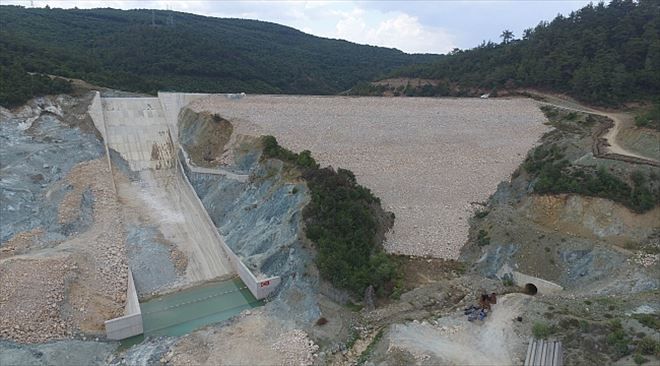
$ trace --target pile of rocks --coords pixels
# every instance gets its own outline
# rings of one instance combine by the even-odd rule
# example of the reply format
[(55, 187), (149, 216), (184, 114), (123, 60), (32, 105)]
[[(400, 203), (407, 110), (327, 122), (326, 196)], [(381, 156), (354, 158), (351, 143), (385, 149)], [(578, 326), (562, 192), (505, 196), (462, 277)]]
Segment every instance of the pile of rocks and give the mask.
[(65, 299), (65, 281), (68, 272), (75, 271), (76, 267), (72, 265), (66, 256), (46, 259), (32, 260), (7, 260), (0, 263), (0, 338), (26, 343), (35, 343), (67, 337), (71, 331), (71, 322), (61, 317), (61, 309)]
[(282, 353), (284, 356), (284, 365), (312, 365), (319, 347), (313, 341), (309, 339), (307, 334), (299, 328), (285, 333), (280, 336), (276, 343), (272, 345), (273, 350)]
[[(112, 299), (112, 303), (103, 305), (105, 309), (99, 312), (109, 317), (121, 316), (126, 298), (128, 267), (124, 241), (125, 234), (122, 228), (121, 211), (113, 188), (107, 163), (104, 159), (97, 159), (78, 164), (71, 171), (67, 177), (68, 182), (73, 186), (73, 191), (80, 195), (86, 190), (90, 190), (93, 196), (93, 214), (94, 222), (91, 228), (72, 241), (83, 256), (81, 260), (87, 263), (83, 266), (84, 275), (79, 279), (83, 283), (88, 293), (71, 299), (74, 309), (87, 309), (96, 304), (90, 304), (90, 298), (97, 296)], [(97, 331), (102, 329), (102, 321), (108, 319), (95, 319)], [(79, 311), (78, 322), (82, 322), (87, 316), (83, 311)], [(62, 203), (75, 202), (77, 200), (70, 200)], [(60, 212), (68, 209), (60, 207)]]

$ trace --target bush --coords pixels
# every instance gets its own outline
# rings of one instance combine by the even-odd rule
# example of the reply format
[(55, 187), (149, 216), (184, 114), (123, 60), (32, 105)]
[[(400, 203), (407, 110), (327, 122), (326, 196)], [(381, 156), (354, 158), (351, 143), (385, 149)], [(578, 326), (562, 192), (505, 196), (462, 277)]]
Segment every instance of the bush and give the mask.
[(641, 354), (648, 355), (660, 354), (660, 342), (655, 339), (651, 337), (647, 336), (642, 339), (637, 345), (637, 349)]
[(293, 165), (300, 171), (310, 190), (312, 200), (303, 211), (306, 237), (314, 243), (317, 250), (316, 263), (322, 277), (337, 287), (349, 290), (355, 295), (362, 297), (367, 286), (372, 285), (379, 296), (385, 296), (395, 288), (394, 282), (398, 276), (398, 266), (382, 249), (377, 239), (377, 233), (386, 231), (387, 220), (380, 218), (387, 216), (380, 206), (380, 200), (368, 189), (358, 184), (354, 175), (350, 170), (326, 168), (320, 169), (308, 150), (296, 154), (279, 146), (274, 136), (264, 136), (261, 141), (264, 148), (263, 158), (276, 158)]
[(629, 346), (631, 339), (625, 332), (621, 323), (619, 320), (615, 320), (610, 323), (610, 332), (606, 339), (607, 343), (610, 347), (610, 351), (613, 355), (616, 360), (630, 354)]
[(481, 219), (485, 217), (489, 214), (489, 211), (487, 210), (478, 210), (480, 211), (476, 211), (474, 215), (476, 219)]
[(537, 322), (533, 324), (532, 332), (534, 337), (538, 339), (545, 339), (549, 337), (550, 335), (554, 333), (554, 327), (542, 322)]
[(633, 357), (633, 361), (638, 365), (641, 365), (649, 361), (649, 360), (645, 358), (639, 354), (635, 354)]
[(480, 229), (477, 236), (477, 244), (480, 246), (485, 246), (490, 244), (490, 238), (487, 231)]
[(649, 328), (654, 329), (657, 331), (660, 330), (660, 316), (659, 316), (655, 314), (633, 314), (632, 317), (645, 326)]
[(538, 194), (549, 194), (574, 193), (589, 196), (605, 198), (622, 204), (639, 213), (645, 212), (653, 208), (660, 200), (660, 190), (656, 189), (655, 193), (650, 190), (645, 175), (639, 171), (631, 174), (632, 187), (603, 168), (595, 169), (572, 166), (564, 157), (562, 151), (555, 143), (547, 147), (541, 146), (533, 150), (528, 156), (523, 164), (523, 168), (534, 178), (534, 192)]

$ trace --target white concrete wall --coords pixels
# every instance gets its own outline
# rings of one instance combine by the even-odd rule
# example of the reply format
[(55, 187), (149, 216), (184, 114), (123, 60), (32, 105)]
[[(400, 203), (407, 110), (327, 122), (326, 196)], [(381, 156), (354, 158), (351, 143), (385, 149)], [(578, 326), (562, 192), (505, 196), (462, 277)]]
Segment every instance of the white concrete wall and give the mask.
[(92, 119), (94, 124), (96, 128), (100, 133), (104, 140), (106, 137), (105, 130), (105, 126), (103, 112), (102, 100), (101, 99), (100, 94), (97, 90), (93, 99), (88, 109), (88, 113)]
[(174, 167), (174, 147), (168, 126), (165, 120), (165, 115), (158, 98), (102, 98), (103, 114), (106, 132), (105, 139), (109, 147), (120, 153), (130, 166), (131, 170), (138, 171), (146, 169), (154, 170), (172, 168)]
[(143, 323), (142, 316), (134, 283), (132, 272), (129, 267), (128, 272), (127, 297), (124, 316), (105, 321), (106, 335), (108, 339), (115, 340), (120, 340), (135, 336), (143, 333)]

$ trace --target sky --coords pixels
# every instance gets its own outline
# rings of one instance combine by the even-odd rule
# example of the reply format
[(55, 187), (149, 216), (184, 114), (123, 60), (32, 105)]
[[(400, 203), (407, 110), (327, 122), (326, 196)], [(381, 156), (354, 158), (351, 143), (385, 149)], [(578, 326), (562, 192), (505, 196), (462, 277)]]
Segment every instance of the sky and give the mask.
[(499, 1), (486, 0), (472, 1), (360, 1), (225, 1), (117, 0), (0, 0), (0, 5), (15, 4), (24, 6), (70, 8), (87, 8), (108, 7), (126, 9), (144, 8), (153, 9), (167, 9), (209, 16), (256, 19), (290, 26), (310, 34), (330, 38), (344, 39), (356, 43), (396, 48), (409, 53), (446, 53), (455, 48), (465, 49), (474, 47), (485, 40), (500, 42), (499, 36), (504, 29), (510, 29), (518, 38), (524, 29), (536, 26), (542, 20), (551, 20), (559, 13), (566, 15), (588, 4), (591, 0), (521, 0)]

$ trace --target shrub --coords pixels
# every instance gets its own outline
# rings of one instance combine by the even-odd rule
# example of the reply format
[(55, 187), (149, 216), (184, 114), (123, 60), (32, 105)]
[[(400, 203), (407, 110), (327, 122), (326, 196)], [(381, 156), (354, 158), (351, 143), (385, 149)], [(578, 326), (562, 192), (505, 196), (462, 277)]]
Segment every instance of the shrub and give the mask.
[(478, 232), (477, 239), (477, 244), (480, 246), (485, 246), (490, 244), (490, 238), (487, 231), (486, 231), (482, 229)]
[(650, 191), (646, 177), (640, 172), (635, 172), (631, 174), (632, 187), (603, 168), (596, 169), (573, 166), (565, 159), (561, 149), (555, 144), (548, 146), (541, 146), (533, 150), (527, 157), (523, 164), (523, 168), (535, 179), (533, 184), (534, 192), (538, 194), (549, 194), (572, 193), (609, 199), (623, 204), (637, 212), (642, 213), (652, 209), (660, 200), (660, 190)]
[(504, 276), (502, 279), (502, 284), (507, 287), (510, 287), (514, 285), (514, 282), (511, 276)]
[(635, 124), (639, 127), (645, 127), (654, 129), (660, 131), (660, 101), (657, 101), (650, 110), (639, 114), (635, 117)]
[(380, 218), (388, 216), (380, 206), (380, 200), (368, 189), (358, 184), (354, 175), (350, 170), (326, 168), (320, 169), (308, 150), (296, 154), (281, 147), (273, 136), (263, 136), (262, 141), (264, 158), (276, 158), (293, 165), (300, 171), (310, 190), (311, 201), (303, 211), (306, 237), (314, 243), (317, 251), (316, 262), (320, 275), (338, 288), (347, 289), (360, 298), (368, 286), (372, 285), (379, 296), (387, 295), (395, 288), (394, 282), (398, 276), (398, 266), (383, 250), (377, 238), (377, 233), (386, 231), (387, 220)]
[(651, 337), (647, 336), (642, 339), (637, 345), (637, 349), (641, 354), (648, 355), (660, 354), (660, 342), (655, 339)]
[(481, 219), (485, 217), (489, 214), (489, 211), (487, 210), (478, 210), (480, 211), (476, 211), (474, 215), (476, 219)]
[(610, 323), (610, 333), (608, 334), (606, 339), (607, 343), (610, 347), (610, 351), (614, 356), (616, 360), (627, 355), (630, 353), (629, 345), (631, 341), (631, 339), (625, 332), (619, 320), (615, 320)]
[(549, 337), (550, 335), (554, 333), (554, 327), (551, 326), (545, 323), (540, 322), (536, 322), (533, 326), (532, 331), (534, 337), (538, 339), (545, 339)]
[(633, 318), (645, 326), (652, 329), (659, 330), (660, 330), (660, 316), (653, 314), (633, 314)]
[(639, 354), (635, 354), (633, 357), (633, 361), (638, 365), (641, 365), (649, 361), (649, 360), (645, 358)]

